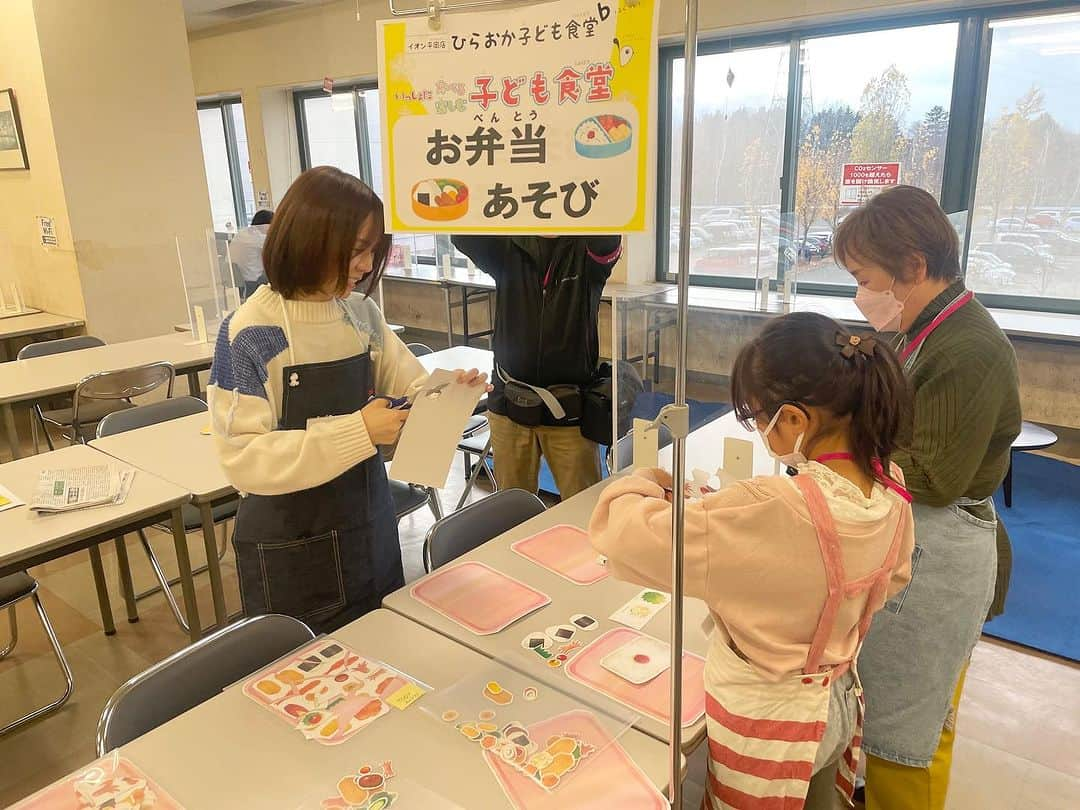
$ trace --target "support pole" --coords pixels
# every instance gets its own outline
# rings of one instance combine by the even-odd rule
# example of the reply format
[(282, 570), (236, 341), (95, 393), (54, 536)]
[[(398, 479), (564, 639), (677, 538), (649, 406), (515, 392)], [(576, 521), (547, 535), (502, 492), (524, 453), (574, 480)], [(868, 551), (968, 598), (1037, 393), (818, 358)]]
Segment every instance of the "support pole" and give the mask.
[[(698, 28), (698, 0), (687, 0), (685, 32), (680, 217), (680, 244), (678, 262), (677, 352), (675, 382), (675, 408), (685, 408), (688, 325), (688, 295), (690, 267), (691, 224), (694, 130), (694, 97)], [(683, 568), (684, 546), (686, 433), (681, 431), (674, 435), (673, 452), (672, 568), (670, 746), (670, 782), (669, 797), (672, 810), (682, 810), (682, 757), (681, 750), (683, 611), (684, 573)]]

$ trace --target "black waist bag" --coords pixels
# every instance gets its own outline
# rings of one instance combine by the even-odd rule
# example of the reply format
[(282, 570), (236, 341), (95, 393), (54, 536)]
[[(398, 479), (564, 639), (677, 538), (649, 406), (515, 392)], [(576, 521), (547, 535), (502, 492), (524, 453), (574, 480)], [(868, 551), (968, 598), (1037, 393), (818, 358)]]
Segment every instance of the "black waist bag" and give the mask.
[(527, 384), (513, 378), (500, 369), (500, 376), (504, 383), (504, 405), (507, 417), (517, 424), (528, 427), (547, 425), (559, 426), (576, 424), (580, 421), (582, 412), (581, 389), (575, 385), (555, 385), (544, 388)]
[[(614, 399), (613, 395), (612, 368), (610, 364), (604, 363), (599, 367), (592, 383), (582, 390), (581, 432), (584, 438), (606, 446), (614, 445), (613, 428)], [(619, 409), (618, 414), (618, 439), (629, 432), (632, 422), (632, 409), (637, 398), (644, 390), (644, 384), (634, 365), (620, 360), (617, 365), (619, 377), (618, 382)]]

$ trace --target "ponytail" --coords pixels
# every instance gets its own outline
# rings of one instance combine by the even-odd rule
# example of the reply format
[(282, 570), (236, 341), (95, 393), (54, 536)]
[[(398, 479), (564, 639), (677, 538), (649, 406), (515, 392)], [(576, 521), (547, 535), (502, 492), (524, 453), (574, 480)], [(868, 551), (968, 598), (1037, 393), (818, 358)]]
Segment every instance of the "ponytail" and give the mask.
[(831, 319), (817, 313), (793, 313), (770, 321), (758, 336), (740, 350), (731, 373), (732, 400), (738, 419), (748, 425), (761, 413), (771, 416), (784, 402), (796, 402), (826, 410), (836, 418), (850, 417), (850, 445), (854, 462), (871, 478), (888, 474), (890, 458), (897, 448), (911, 408), (910, 388), (897, 357), (890, 347), (876, 338), (856, 336)]

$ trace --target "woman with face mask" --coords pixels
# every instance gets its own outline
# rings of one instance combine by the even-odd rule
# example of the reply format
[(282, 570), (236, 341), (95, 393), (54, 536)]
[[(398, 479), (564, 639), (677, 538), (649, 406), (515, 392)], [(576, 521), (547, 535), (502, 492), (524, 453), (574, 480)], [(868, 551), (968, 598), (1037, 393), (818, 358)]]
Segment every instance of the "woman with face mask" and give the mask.
[(858, 661), (868, 704), (864, 743), (867, 753), (866, 810), (944, 808), (949, 778), (955, 718), (967, 664), (985, 620), (1003, 611), (1011, 563), (1008, 539), (996, 516), (991, 497), (1005, 477), (1012, 443), (1021, 427), (1017, 365), (1013, 347), (989, 314), (960, 280), (958, 234), (934, 198), (919, 188), (900, 186), (880, 193), (844, 221), (834, 236), (834, 255), (859, 284), (855, 302), (872, 327), (892, 340), (914, 392), (913, 425), (892, 460), (901, 467), (914, 503), (916, 538), (910, 586), (876, 615)]

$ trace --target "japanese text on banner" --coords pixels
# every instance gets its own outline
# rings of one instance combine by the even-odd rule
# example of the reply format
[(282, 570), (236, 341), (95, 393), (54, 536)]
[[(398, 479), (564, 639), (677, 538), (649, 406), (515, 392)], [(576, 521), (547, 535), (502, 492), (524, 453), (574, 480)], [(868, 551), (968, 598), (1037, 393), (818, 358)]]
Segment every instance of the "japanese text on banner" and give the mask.
[(444, 15), (442, 29), (433, 31), (425, 18), (379, 22), (379, 54), (384, 164), (387, 168), (388, 230), (470, 233), (578, 233), (646, 230), (654, 198), (653, 168), (647, 156), (650, 125), (655, 113), (656, 0), (564, 0), (522, 9)]

